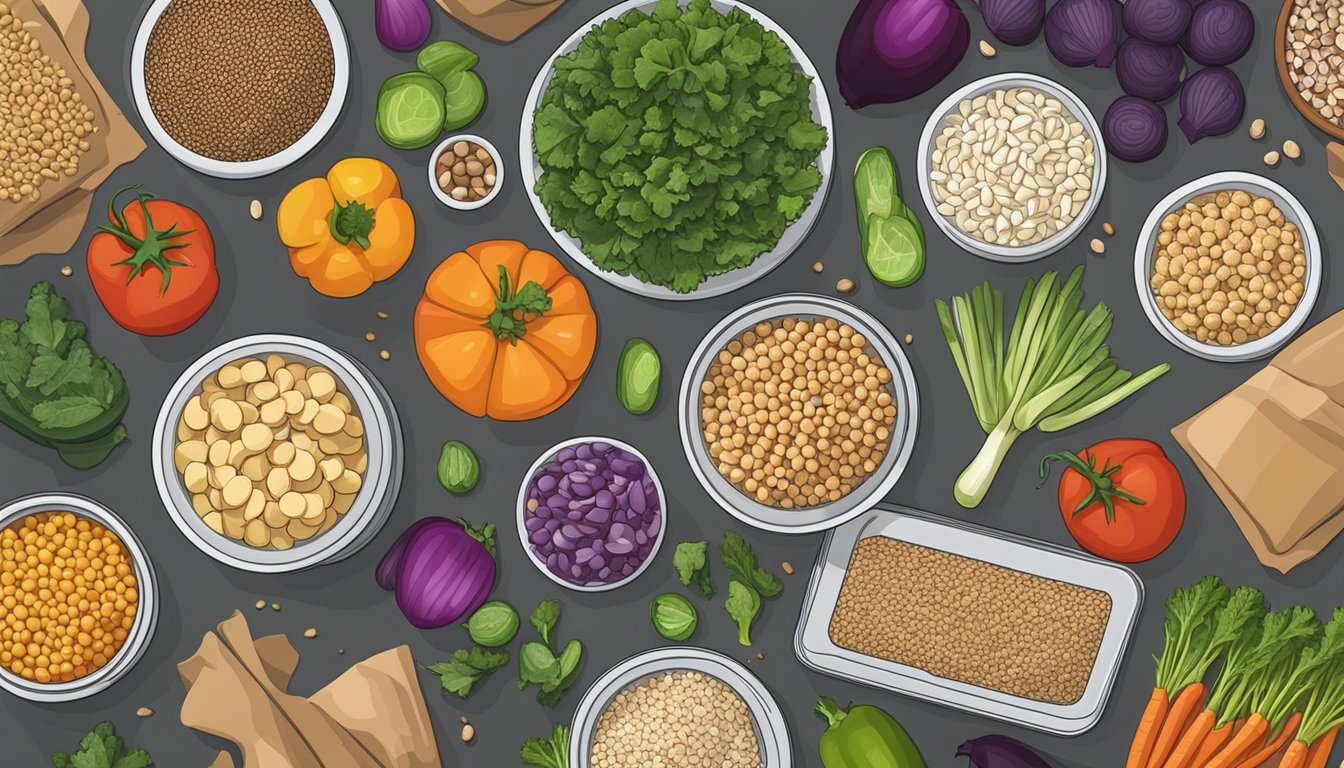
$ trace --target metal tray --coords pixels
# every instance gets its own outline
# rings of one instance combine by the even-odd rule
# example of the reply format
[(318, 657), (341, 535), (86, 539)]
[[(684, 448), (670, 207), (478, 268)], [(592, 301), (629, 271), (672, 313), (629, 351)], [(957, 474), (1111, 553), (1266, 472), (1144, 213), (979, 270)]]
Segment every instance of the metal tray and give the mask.
[[(816, 671), (991, 718), (1058, 735), (1073, 736), (1086, 732), (1100, 720), (1138, 619), (1144, 595), (1143, 584), (1133, 571), (1062, 547), (894, 505), (883, 505), (828, 533), (812, 575), (795, 638), (795, 653), (804, 665)], [(829, 638), (829, 626), (853, 551), (860, 539), (882, 536), (970, 558), (1041, 577), (1106, 592), (1112, 600), (1112, 608), (1092, 673), (1082, 698), (1074, 704), (1060, 705), (1037, 701), (933, 675), (922, 670), (838, 647)]]

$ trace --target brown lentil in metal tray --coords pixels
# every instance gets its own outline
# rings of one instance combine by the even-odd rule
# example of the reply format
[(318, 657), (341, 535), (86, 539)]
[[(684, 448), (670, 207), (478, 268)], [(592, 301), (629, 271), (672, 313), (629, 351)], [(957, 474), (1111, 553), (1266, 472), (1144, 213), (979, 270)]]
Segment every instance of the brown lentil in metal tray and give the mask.
[(1344, 70), (1344, 58), (1337, 42), (1337, 35), (1344, 30), (1344, 0), (1296, 0), (1290, 13), (1286, 30), (1285, 63), (1289, 78), (1303, 100), (1323, 118), (1329, 122), (1344, 128), (1344, 82), (1340, 79)]
[(882, 536), (863, 538), (855, 548), (830, 625), (829, 636), (837, 646), (928, 672), (932, 675), (1034, 700), (1058, 704), (1076, 703), (1086, 690), (1111, 610), (1111, 599), (1107, 593), (1016, 571), (989, 563)]
[(318, 120), (330, 99), (336, 74), (333, 47), (322, 18), (309, 0), (173, 0), (158, 20), (150, 36), (145, 56), (145, 86), (154, 116), (173, 139), (195, 153), (218, 161), (243, 162), (262, 159), (276, 154), (299, 141)]

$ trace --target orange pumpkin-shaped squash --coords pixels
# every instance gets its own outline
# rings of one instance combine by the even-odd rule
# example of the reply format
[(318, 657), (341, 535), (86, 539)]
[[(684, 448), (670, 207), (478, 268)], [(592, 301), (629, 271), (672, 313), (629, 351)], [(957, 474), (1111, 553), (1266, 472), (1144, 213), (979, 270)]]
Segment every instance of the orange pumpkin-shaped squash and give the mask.
[(585, 287), (550, 254), (508, 239), (478, 243), (448, 257), (429, 277), (414, 320), (417, 355), (431, 381), (445, 397), (467, 413), (512, 421), (534, 419), (557, 409), (571, 397), (589, 368), (596, 346), (597, 320)]

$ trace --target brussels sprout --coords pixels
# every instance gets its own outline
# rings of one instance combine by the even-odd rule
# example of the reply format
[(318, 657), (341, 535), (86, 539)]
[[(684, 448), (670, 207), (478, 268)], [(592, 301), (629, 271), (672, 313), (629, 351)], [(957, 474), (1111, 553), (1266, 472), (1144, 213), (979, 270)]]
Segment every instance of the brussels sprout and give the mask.
[(694, 606), (682, 595), (674, 593), (665, 593), (656, 597), (650, 606), (650, 616), (655, 629), (665, 639), (675, 642), (680, 642), (689, 638), (694, 632), (698, 624), (698, 614)]
[(444, 488), (453, 494), (465, 494), (474, 489), (479, 478), (480, 470), (479, 461), (470, 447), (458, 440), (449, 440), (443, 446), (437, 467), (438, 479)]
[(520, 619), (515, 609), (507, 603), (500, 601), (487, 601), (466, 621), (466, 628), (472, 641), (478, 645), (489, 648), (503, 647), (514, 638), (520, 626)]

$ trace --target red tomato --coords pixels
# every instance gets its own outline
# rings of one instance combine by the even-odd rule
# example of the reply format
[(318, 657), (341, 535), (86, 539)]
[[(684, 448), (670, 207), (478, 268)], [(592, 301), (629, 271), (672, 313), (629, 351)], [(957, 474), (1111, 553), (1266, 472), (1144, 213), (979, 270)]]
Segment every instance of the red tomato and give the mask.
[[(134, 187), (118, 189), (109, 202), (109, 224), (101, 226), (90, 242), (87, 253), (87, 266), (93, 286), (104, 307), (116, 322), (131, 332), (152, 336), (173, 335), (191, 326), (207, 311), (218, 291), (219, 283), (213, 240), (203, 219), (194, 210), (170, 201), (156, 199)], [(137, 197), (117, 214), (115, 200), (127, 190), (137, 190)]]
[(1120, 562), (1133, 563), (1149, 560), (1164, 551), (1173, 541), (1183, 525), (1186, 502), (1184, 486), (1178, 471), (1157, 443), (1139, 439), (1115, 439), (1101, 442), (1077, 454), (1064, 452), (1046, 456), (1041, 465), (1042, 482), (1048, 476), (1050, 463), (1055, 460), (1064, 461), (1067, 467), (1060, 481), (1058, 492), (1059, 507), (1069, 532), (1084, 549), (1101, 557)]

